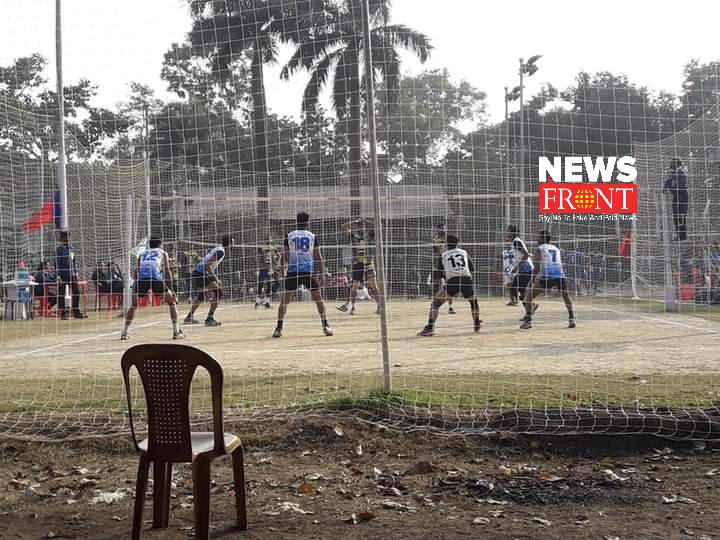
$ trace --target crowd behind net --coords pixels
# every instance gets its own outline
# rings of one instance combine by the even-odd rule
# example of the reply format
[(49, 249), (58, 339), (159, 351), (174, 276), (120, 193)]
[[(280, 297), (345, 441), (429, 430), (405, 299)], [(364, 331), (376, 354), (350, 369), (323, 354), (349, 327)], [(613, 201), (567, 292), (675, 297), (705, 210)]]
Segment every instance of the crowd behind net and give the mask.
[[(525, 97), (522, 115), (513, 90), (505, 96), (510, 111), (504, 120), (488, 120), (485, 92), (444, 69), (419, 68), (410, 76), (401, 66), (408, 57), (421, 66), (433, 54), (431, 29), (411, 29), (390, 18), (388, 2), (370, 1), (381, 206), (394, 390), (383, 394), (379, 328), (372, 301), (361, 302), (356, 320), (333, 309), (349, 294), (342, 276), (351, 274), (352, 250), (343, 223), (373, 216), (364, 63), (368, 56), (361, 29), (359, 0), (268, 1), (188, 2), (187, 42), (169, 45), (160, 72), (173, 97), (161, 100), (150, 86), (129, 81), (127, 100), (111, 110), (93, 106), (93, 65), (87, 65), (87, 80), (70, 81), (65, 88), (69, 236), (82, 280), (87, 282), (89, 319), (71, 322), (37, 313), (32, 321), (4, 320), (0, 323), (0, 437), (46, 439), (101, 436), (126, 431), (119, 367), (121, 311), (96, 310), (93, 274), (101, 262), (114, 262), (123, 275), (134, 277), (135, 256), (150, 236), (161, 238), (173, 262), (182, 318), (190, 297), (190, 273), (199, 258), (229, 233), (237, 244), (218, 269), (226, 293), (217, 315), (226, 323), (219, 329), (193, 329), (187, 340), (221, 359), (226, 373), (225, 406), (239, 418), (282, 417), (297, 411), (344, 410), (403, 428), (469, 433), (500, 429), (532, 433), (650, 433), (685, 438), (716, 437), (718, 372), (711, 358), (718, 345), (720, 289), (720, 62), (687, 64), (684, 87), (673, 95), (634, 85), (631, 74), (579, 73), (570, 87), (560, 90), (549, 83)], [(29, 49), (26, 56), (0, 68), (0, 272), (3, 281), (12, 280), (20, 260), (34, 271), (43, 260), (53, 263), (56, 243), (52, 222), (26, 233), (27, 225), (53, 196), (58, 176), (57, 95), (45, 80), (53, 63)], [(636, 216), (544, 222), (537, 213), (537, 166), (539, 156), (632, 156), (637, 159), (639, 206)], [(292, 228), (297, 211), (308, 211), (330, 274), (324, 293), (331, 322), (337, 322), (335, 342), (321, 338), (314, 307), (306, 300), (290, 307), (287, 322), (307, 329), (308, 336), (270, 340), (278, 296), (272, 295), (273, 312), (255, 309), (258, 267)], [(550, 325), (519, 333), (519, 308), (506, 307), (502, 259), (507, 224), (517, 224), (531, 249), (539, 231), (547, 228), (562, 251), (580, 325), (573, 336), (565, 333), (559, 298), (540, 299)], [(423, 342), (413, 334), (425, 323), (430, 295), (434, 229), (441, 222), (457, 236), (475, 263), (474, 279), (487, 329), (473, 337), (466, 303), (456, 299), (457, 320), (442, 309), (437, 337)], [(689, 179), (688, 240), (677, 241), (664, 185), (672, 158), (680, 159)], [(281, 78), (305, 80), (295, 117), (276, 116), (266, 87), (282, 83), (269, 75), (272, 62), (283, 64)], [(130, 344), (169, 338), (165, 306), (140, 309)], [(201, 376), (192, 399), (200, 423), (209, 408), (207, 382)]]

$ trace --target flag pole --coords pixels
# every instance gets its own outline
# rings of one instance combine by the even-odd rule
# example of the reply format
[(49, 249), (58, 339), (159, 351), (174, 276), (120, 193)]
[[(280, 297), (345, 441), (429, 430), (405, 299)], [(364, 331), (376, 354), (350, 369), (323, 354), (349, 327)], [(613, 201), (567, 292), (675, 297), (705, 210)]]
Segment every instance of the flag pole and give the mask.
[(62, 55), (62, 31), (61, 0), (56, 0), (56, 63), (57, 85), (58, 112), (57, 123), (58, 147), (58, 158), (57, 185), (59, 193), (60, 218), (58, 230), (67, 231), (68, 227), (67, 196), (66, 166), (65, 145), (64, 120), (64, 101)]

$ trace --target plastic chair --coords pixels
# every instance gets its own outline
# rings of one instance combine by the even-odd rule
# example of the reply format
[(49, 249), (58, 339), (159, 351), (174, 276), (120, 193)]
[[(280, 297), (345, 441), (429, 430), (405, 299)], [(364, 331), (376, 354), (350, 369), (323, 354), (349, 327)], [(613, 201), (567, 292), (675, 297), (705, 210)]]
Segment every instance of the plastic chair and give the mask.
[[(123, 355), (121, 363), (127, 396), (130, 424), (133, 440), (140, 457), (137, 479), (132, 535), (133, 540), (140, 538), (149, 466), (153, 462), (154, 485), (153, 504), (153, 528), (168, 528), (172, 463), (192, 462), (195, 523), (195, 537), (201, 539), (209, 538), (210, 465), (216, 457), (230, 454), (232, 458), (237, 519), (239, 530), (247, 530), (247, 520), (243, 455), (240, 438), (223, 432), (222, 403), (223, 374), (220, 365), (210, 356), (199, 349), (182, 345), (149, 344), (131, 347)], [(213, 424), (213, 432), (191, 432), (189, 406), (191, 382), (198, 367), (206, 368), (210, 376)], [(137, 369), (144, 389), (147, 407), (148, 438), (138, 443), (133, 423), (129, 373), (133, 366)]]

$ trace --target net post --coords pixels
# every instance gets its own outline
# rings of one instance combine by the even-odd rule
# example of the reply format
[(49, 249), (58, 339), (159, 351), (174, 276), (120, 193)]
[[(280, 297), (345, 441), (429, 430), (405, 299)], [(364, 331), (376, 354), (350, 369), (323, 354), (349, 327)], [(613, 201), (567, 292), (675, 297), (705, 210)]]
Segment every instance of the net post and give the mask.
[(377, 265), (378, 300), (380, 316), (381, 343), (382, 347), (384, 390), (389, 392), (392, 387), (392, 377), (390, 365), (390, 358), (388, 332), (388, 324), (386, 306), (385, 271), (384, 249), (381, 218), (380, 197), (377, 151), (376, 123), (374, 107), (374, 76), (373, 72), (370, 27), (370, 16), (368, 0), (362, 0), (362, 19), (364, 46), (363, 51), (365, 56), (364, 61), (367, 97), (366, 101), (368, 125), (368, 135), (370, 150), (370, 168), (373, 199), (375, 246)]
[(130, 275), (132, 270), (133, 232), (133, 227), (132, 223), (133, 217), (133, 204), (132, 195), (128, 194), (126, 198), (125, 232), (125, 241), (126, 267), (124, 275), (123, 292), (123, 311), (126, 315), (131, 305)]
[(64, 231), (68, 230), (67, 193), (64, 120), (64, 102), (63, 79), (62, 56), (62, 31), (61, 0), (56, 0), (56, 30), (55, 34), (56, 56), (56, 65), (58, 108), (58, 182), (60, 213), (59, 230)]
[(146, 103), (144, 110), (144, 130), (143, 159), (144, 169), (145, 191), (146, 203), (145, 201), (146, 223), (146, 236), (149, 242), (151, 236), (151, 198), (150, 175), (150, 168), (148, 146), (149, 139), (148, 136), (149, 132), (148, 125), (148, 107)]

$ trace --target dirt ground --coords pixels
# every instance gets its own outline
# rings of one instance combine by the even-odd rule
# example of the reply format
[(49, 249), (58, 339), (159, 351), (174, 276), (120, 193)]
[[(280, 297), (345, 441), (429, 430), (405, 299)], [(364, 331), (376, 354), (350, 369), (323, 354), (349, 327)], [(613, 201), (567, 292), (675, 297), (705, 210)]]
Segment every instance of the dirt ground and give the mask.
[[(451, 539), (473, 537), (506, 539), (718, 539), (717, 524), (720, 513), (720, 455), (712, 449), (654, 439), (615, 438), (490, 440), (481, 438), (432, 436), (421, 433), (402, 434), (349, 419), (317, 417), (230, 427), (245, 439), (249, 531), (241, 534), (233, 528), (233, 498), (229, 460), (218, 460), (214, 472), (211, 517), (214, 538), (280, 539), (285, 538), (350, 539), (373, 538)], [(14, 442), (0, 443), (0, 539), (84, 538), (100, 540), (129, 538), (137, 460), (126, 438), (61, 445), (45, 445)], [(163, 531), (149, 531), (153, 503), (148, 498), (144, 538), (189, 538), (192, 534), (192, 485), (189, 467), (181, 464), (174, 469), (170, 529)]]
[[(480, 301), (485, 327), (479, 335), (474, 334), (467, 302), (456, 301), (458, 315), (449, 316), (443, 307), (434, 339), (416, 337), (416, 333), (426, 322), (428, 301), (391, 301), (388, 307), (391, 337), (391, 353), (395, 374), (469, 373), (476, 372), (555, 374), (600, 373), (670, 374), (717, 372), (717, 351), (720, 344), (720, 322), (684, 315), (646, 312), (647, 307), (617, 306), (599, 299), (584, 300), (576, 306), (577, 329), (568, 330), (566, 308), (556, 299), (541, 299), (533, 330), (519, 331), (520, 308), (506, 307), (502, 298), (493, 298)], [(255, 310), (248, 304), (222, 304), (216, 317), (224, 323), (220, 328), (185, 327), (186, 343), (207, 350), (221, 362), (226, 374), (261, 375), (271, 373), (382, 373), (378, 320), (372, 303), (361, 304), (359, 315), (352, 317), (334, 310), (334, 304), (328, 302), (329, 318), (336, 336), (323, 338), (314, 304), (291, 304), (285, 323), (285, 336), (281, 339), (270, 338), (276, 320), (276, 310)], [(171, 333), (166, 308), (140, 309), (128, 343), (119, 341), (122, 320), (105, 312), (91, 315), (87, 321), (60, 321), (56, 319), (0, 323), (0, 368), (6, 376), (43, 377), (118, 375), (118, 361), (124, 350), (136, 343), (169, 341)]]

